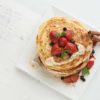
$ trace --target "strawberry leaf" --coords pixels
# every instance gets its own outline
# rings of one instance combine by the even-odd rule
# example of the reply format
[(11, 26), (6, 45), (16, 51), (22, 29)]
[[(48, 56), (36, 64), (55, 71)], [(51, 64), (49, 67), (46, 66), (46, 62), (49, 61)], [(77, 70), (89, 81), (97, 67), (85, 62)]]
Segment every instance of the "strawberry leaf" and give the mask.
[(82, 75), (89, 75), (90, 73), (88, 68), (87, 67), (87, 66), (83, 68), (82, 71)]
[(66, 33), (64, 32), (59, 33), (55, 34), (55, 37), (59, 37), (58, 38), (66, 35)]
[(68, 55), (69, 51), (70, 50), (63, 50), (61, 53), (61, 58), (62, 58)]

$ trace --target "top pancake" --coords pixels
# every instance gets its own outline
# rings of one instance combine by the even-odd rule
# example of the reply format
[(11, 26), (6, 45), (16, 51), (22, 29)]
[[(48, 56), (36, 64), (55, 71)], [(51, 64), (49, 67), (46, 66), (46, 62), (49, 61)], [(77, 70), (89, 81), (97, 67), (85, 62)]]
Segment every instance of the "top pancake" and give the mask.
[[(63, 17), (54, 17), (50, 19), (45, 22), (40, 26), (36, 40), (37, 45), (38, 49), (38, 53), (42, 62), (47, 69), (52, 70), (58, 71), (61, 72), (68, 72), (68, 70), (70, 70), (76, 67), (81, 64), (81, 63), (85, 61), (86, 62), (89, 58), (92, 51), (93, 43), (89, 36), (88, 35), (88, 31), (80, 22), (73, 20)], [(84, 46), (85, 48), (85, 53), (82, 55), (77, 56), (75, 59), (68, 63), (60, 65), (55, 65), (51, 66), (46, 63), (45, 61), (50, 57), (52, 57), (51, 53), (51, 49), (50, 42), (51, 42), (49, 36), (50, 32), (53, 30), (57, 32), (62, 32), (62, 29), (65, 27), (67, 27), (68, 30), (72, 30), (74, 33), (73, 39), (78, 43)], [(66, 59), (61, 58), (61, 59), (53, 57), (58, 63), (62, 61), (66, 61), (70, 59), (71, 58), (64, 58)]]

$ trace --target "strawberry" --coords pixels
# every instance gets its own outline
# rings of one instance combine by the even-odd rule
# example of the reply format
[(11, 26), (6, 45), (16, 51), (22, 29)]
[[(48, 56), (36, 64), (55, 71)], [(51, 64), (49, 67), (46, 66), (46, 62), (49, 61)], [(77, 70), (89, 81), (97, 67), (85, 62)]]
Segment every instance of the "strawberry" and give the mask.
[(63, 78), (62, 80), (66, 83), (73, 83), (77, 82), (77, 81), (79, 78), (79, 73), (78, 73), (71, 75)]
[(64, 49), (67, 50), (69, 50), (72, 54), (78, 51), (76, 45), (72, 43), (68, 42), (65, 47)]
[(67, 40), (71, 41), (70, 40), (72, 39), (74, 32), (71, 30), (67, 30), (66, 35)]
[(78, 82), (77, 81), (79, 78), (79, 74), (77, 73), (78, 74), (71, 75), (71, 77), (72, 83)]
[(57, 43), (58, 41), (58, 37), (54, 36), (58, 33), (55, 31), (51, 31), (49, 35), (50, 38), (53, 43)]
[(59, 41), (59, 46), (64, 47), (67, 43), (67, 39), (64, 37), (59, 38), (59, 39), (58, 43)]
[(71, 76), (66, 76), (68, 77), (64, 77), (63, 81), (65, 82), (63, 83), (72, 83), (72, 81), (70, 77)]
[(60, 55), (62, 50), (58, 45), (59, 44), (54, 44), (51, 50), (51, 54), (55, 56), (56, 56)]
[(91, 53), (90, 59), (93, 58), (95, 59), (95, 56), (92, 54)]
[(94, 58), (93, 58), (89, 59), (89, 60), (87, 64), (87, 68), (90, 69), (91, 69), (94, 64)]

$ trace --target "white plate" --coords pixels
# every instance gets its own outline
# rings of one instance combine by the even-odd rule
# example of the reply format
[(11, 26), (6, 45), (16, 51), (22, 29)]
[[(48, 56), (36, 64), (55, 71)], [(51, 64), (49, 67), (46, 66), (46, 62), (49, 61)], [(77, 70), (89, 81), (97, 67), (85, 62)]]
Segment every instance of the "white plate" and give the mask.
[[(81, 99), (83, 95), (86, 90), (86, 89), (91, 82), (89, 81), (92, 81), (93, 77), (95, 77), (95, 71), (96, 73), (98, 66), (99, 68), (99, 61), (100, 57), (99, 50), (99, 45), (97, 45), (95, 49), (96, 49), (96, 54), (95, 52), (96, 60), (94, 66), (93, 70), (92, 68), (91, 70), (91, 74), (87, 77), (86, 82), (81, 82), (80, 80), (76, 83), (73, 85), (67, 85), (60, 80), (61, 79), (56, 78), (53, 76), (44, 71), (41, 67), (37, 66), (38, 67), (32, 67), (32, 61), (34, 58), (36, 54), (36, 46), (35, 42), (36, 32), (34, 32), (34, 33), (30, 39), (30, 41), (26, 44), (27, 46), (27, 49), (25, 45), (25, 48), (23, 48), (23, 53), (21, 57), (18, 62), (17, 61), (16, 67), (22, 70), (33, 77), (34, 78), (38, 80), (42, 83), (55, 90), (68, 98), (72, 100), (80, 100), (80, 97)], [(67, 14), (55, 7), (49, 7), (47, 11), (44, 16), (41, 20), (40, 24), (44, 21), (54, 16), (65, 16), (69, 18), (75, 19), (75, 18), (71, 16), (68, 14)], [(85, 24), (87, 27), (91, 29), (91, 27), (89, 25)], [(39, 26), (38, 24), (38, 26), (37, 29)]]

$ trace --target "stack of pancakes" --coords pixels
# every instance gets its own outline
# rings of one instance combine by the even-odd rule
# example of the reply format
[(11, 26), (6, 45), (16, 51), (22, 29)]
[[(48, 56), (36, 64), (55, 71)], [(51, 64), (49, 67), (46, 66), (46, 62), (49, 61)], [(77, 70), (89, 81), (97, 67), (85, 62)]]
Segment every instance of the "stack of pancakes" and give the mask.
[[(88, 29), (87, 29), (79, 22), (75, 20), (70, 19), (63, 17), (54, 17), (50, 19), (45, 22), (40, 26), (36, 40), (38, 50), (38, 54), (44, 66), (47, 70), (48, 71), (53, 74), (59, 76), (67, 76), (72, 75), (79, 72), (79, 71), (86, 66), (92, 51), (93, 47), (93, 43), (91, 39), (88, 35)], [(51, 40), (50, 41), (49, 35), (52, 30), (55, 30), (57, 32), (62, 32), (62, 30), (65, 26), (68, 29), (73, 31), (74, 33), (73, 39), (74, 39), (76, 43), (81, 44), (84, 48), (84, 53), (80, 55), (77, 55), (73, 60), (69, 60), (71, 59), (71, 57), (65, 58), (60, 58), (59, 60), (59, 57), (52, 56), (51, 52), (51, 48), (50, 44)], [(49, 59), (47, 63), (47, 59), (48, 59), (51, 58), (56, 62), (54, 63), (50, 60)], [(62, 63), (64, 60), (66, 63)], [(68, 62), (65, 61), (70, 61)], [(55, 64), (56, 63), (58, 64)]]

